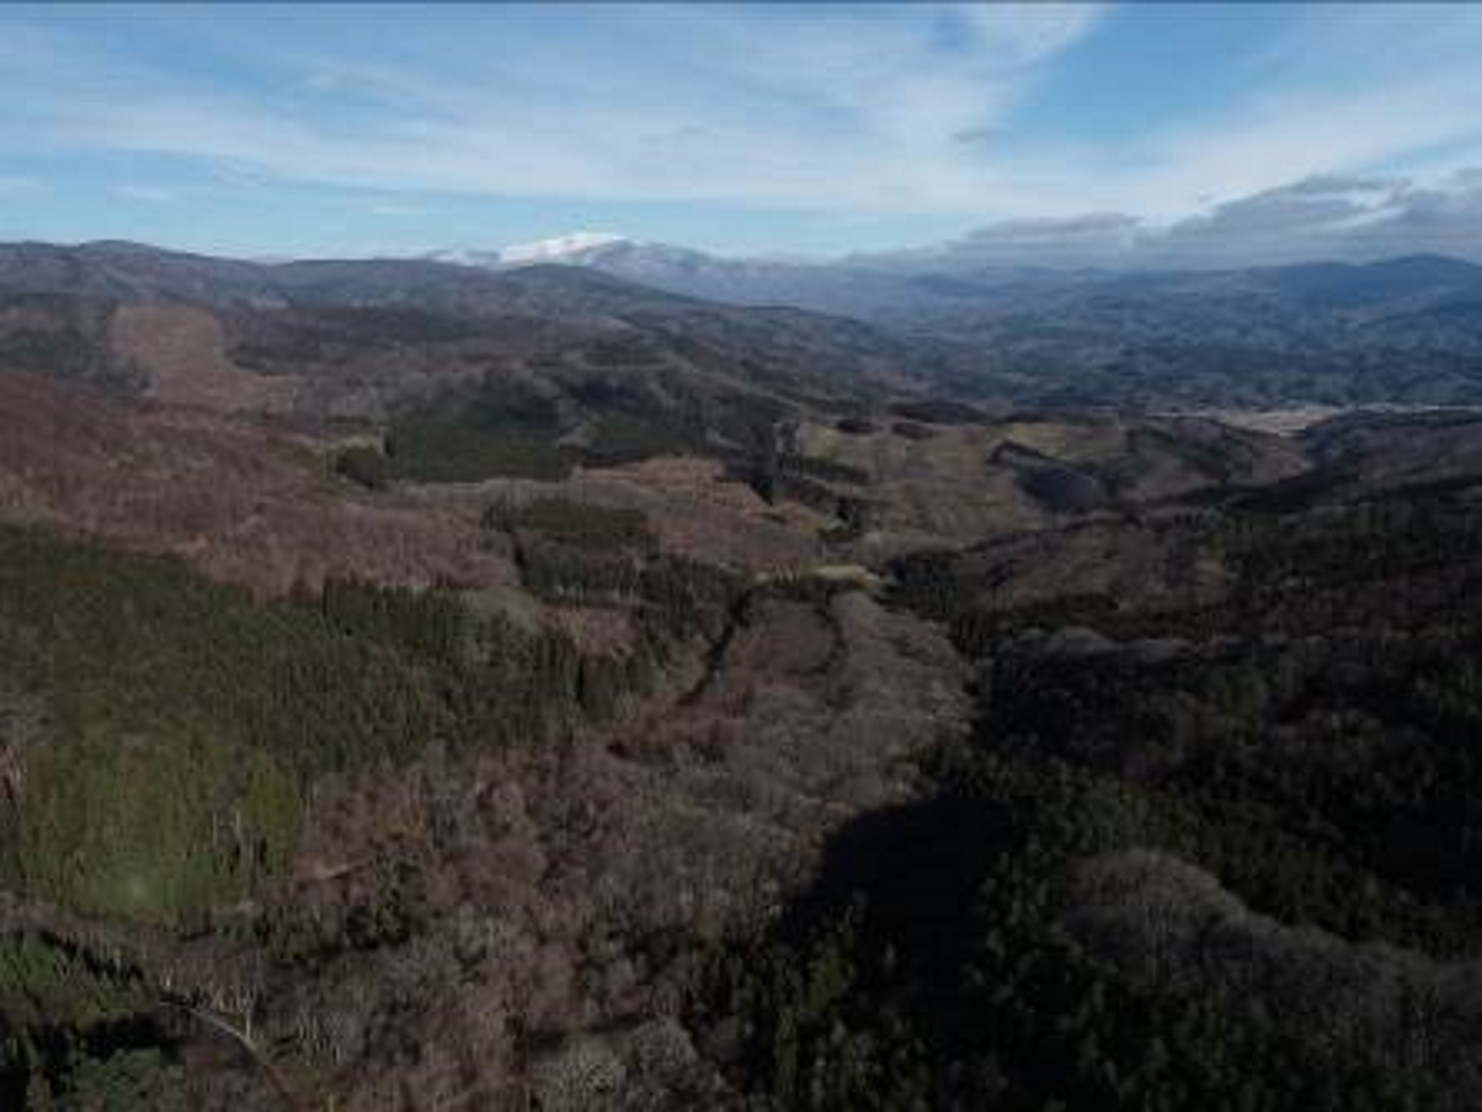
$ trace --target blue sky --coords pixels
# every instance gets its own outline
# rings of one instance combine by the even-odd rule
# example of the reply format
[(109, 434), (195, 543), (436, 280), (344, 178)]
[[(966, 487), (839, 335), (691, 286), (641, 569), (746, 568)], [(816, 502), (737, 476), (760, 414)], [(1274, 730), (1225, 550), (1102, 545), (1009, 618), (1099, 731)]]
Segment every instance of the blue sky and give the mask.
[(1216, 219), (1247, 199), (1318, 178), (1348, 197), (1424, 194), (1430, 211), (1452, 211), (1451, 193), (1475, 190), (1482, 152), (1482, 6), (1448, 5), (782, 5), (323, 6), (115, 6), (0, 7), (0, 239), (130, 238), (190, 249), (248, 255), (409, 253), (434, 248), (489, 248), (587, 228), (735, 253), (845, 253), (962, 237), (974, 229), (1040, 227), (1087, 214), (1124, 213), (1145, 230)]

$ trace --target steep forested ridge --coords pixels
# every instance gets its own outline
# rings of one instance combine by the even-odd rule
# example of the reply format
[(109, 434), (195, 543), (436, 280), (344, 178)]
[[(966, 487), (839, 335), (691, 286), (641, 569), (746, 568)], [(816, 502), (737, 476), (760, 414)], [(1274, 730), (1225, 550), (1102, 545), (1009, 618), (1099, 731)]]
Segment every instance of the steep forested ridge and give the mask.
[(1482, 511), (1473, 486), (1446, 486), (1294, 515), (1249, 506), (1184, 526), (1202, 558), (1224, 564), (1230, 580), (1217, 599), (1191, 604), (1175, 590), (1140, 606), (1093, 596), (1017, 605), (1009, 582), (984, 594), (974, 553), (914, 557), (898, 565), (898, 600), (951, 623), (961, 648), (977, 660), (978, 721), (972, 745), (943, 753), (933, 793), (918, 804), (862, 819), (843, 833), (817, 886), (766, 944), (749, 943), (718, 961), (707, 1020), (733, 1034), (726, 1053), (778, 1108), (1471, 1108), (1481, 1097), (1476, 1023), (1482, 1012), (1475, 962), (1482, 934), (1477, 893), (1477, 741), (1482, 738)]
[[(476, 620), (453, 594), (334, 580), (280, 602), (256, 602), (242, 590), (205, 581), (177, 560), (125, 555), (35, 532), (6, 528), (0, 534), (0, 767), (6, 777), (0, 803), (0, 884), (18, 902), (0, 951), (0, 1092), (92, 1106), (89, 1085), (122, 1100), (134, 1085), (179, 1088), (158, 1014), (171, 994), (130, 969), (122, 951), (96, 953), (55, 933), (74, 916), (158, 924), (171, 930), (236, 932), (239, 909), (253, 907), (250, 931), (271, 947), (296, 945), (290, 865), (322, 782), (417, 759), (429, 745), (539, 747), (586, 719), (610, 714), (620, 699), (652, 682), (668, 651), (706, 624), (706, 606), (725, 606), (723, 575), (704, 580), (667, 562), (640, 569), (616, 588), (642, 608), (641, 643), (624, 656), (589, 655), (556, 633), (529, 633), (500, 618)], [(570, 504), (537, 503), (512, 518), (577, 544), (647, 538), (640, 516), (581, 517)], [(348, 921), (315, 947), (365, 946), (384, 925)], [(491, 521), (511, 520), (512, 511), (495, 507)]]

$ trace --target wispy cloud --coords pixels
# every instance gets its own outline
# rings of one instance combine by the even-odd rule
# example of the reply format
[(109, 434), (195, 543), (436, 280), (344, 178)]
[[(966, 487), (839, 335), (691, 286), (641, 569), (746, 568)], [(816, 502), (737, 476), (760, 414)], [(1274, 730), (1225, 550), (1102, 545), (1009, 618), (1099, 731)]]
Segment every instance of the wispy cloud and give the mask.
[(37, 191), (43, 188), (43, 183), (40, 179), (29, 176), (6, 176), (0, 175), (0, 197), (13, 196)]
[(427, 189), (496, 194), (703, 200), (825, 208), (838, 205), (879, 210), (963, 206), (993, 183), (994, 171), (965, 164), (953, 135), (1001, 120), (1041, 67), (1095, 25), (1100, 10), (1089, 6), (976, 9), (937, 4), (861, 10), (828, 7), (760, 13), (708, 8), (640, 9), (606, 16), (626, 24), (629, 37), (647, 34), (654, 63), (615, 61), (608, 52), (562, 59), (560, 43), (535, 58), (498, 58), (476, 72), (451, 72), (338, 54), (328, 45), (300, 58), (296, 95), (255, 96), (200, 77), (145, 69), (89, 42), (61, 36), (50, 51), (13, 54), (7, 61), (22, 91), (0, 142), (41, 141), (49, 145), (187, 157), (248, 166), (282, 178), (368, 188)]
[(366, 206), (366, 211), (376, 216), (399, 218), (413, 218), (426, 216), (429, 211), (426, 207), (391, 201), (377, 201)]
[(179, 190), (155, 185), (124, 183), (112, 187), (113, 193), (126, 199), (154, 204), (167, 204), (175, 202), (180, 196)]
[(1473, 74), (1425, 75), (1401, 87), (1392, 86), (1359, 93), (1309, 94), (1265, 93), (1235, 111), (1178, 127), (1148, 142), (1146, 169), (1131, 172), (1127, 191), (1141, 199), (1143, 210), (1164, 215), (1186, 210), (1191, 199), (1201, 195), (1233, 197), (1306, 176), (1357, 172), (1456, 143), (1471, 148), (1471, 160), (1482, 161), (1482, 119), (1471, 107), (1482, 84)]
[[(1090, 5), (915, 5), (500, 7), (471, 14), (378, 8), (354, 15), (332, 7), (269, 20), (249, 9), (230, 9), (210, 24), (161, 9), (130, 16), (131, 41), (79, 21), (6, 20), (0, 66), (10, 79), (6, 113), (0, 119), (0, 156), (13, 163), (31, 154), (177, 162), (213, 176), (365, 191), (368, 216), (409, 215), (416, 195), (702, 204), (887, 218), (949, 215), (967, 222), (1010, 217), (1028, 231), (1071, 213), (1117, 212), (1166, 227), (1209, 206), (1315, 176), (1390, 173), (1419, 179), (1481, 162), (1482, 10), (1464, 8), (1304, 12), (1278, 9), (1269, 18), (1284, 29), (1242, 63), (1251, 80), (1216, 105), (1164, 88), (1136, 133), (1112, 136), (1026, 113), (1040, 91), (1109, 38), (1128, 33), (1116, 9)], [(138, 201), (176, 189), (151, 177), (117, 189)], [(1158, 80), (1158, 74), (1107, 70), (1106, 97), (1122, 95), (1117, 80)]]

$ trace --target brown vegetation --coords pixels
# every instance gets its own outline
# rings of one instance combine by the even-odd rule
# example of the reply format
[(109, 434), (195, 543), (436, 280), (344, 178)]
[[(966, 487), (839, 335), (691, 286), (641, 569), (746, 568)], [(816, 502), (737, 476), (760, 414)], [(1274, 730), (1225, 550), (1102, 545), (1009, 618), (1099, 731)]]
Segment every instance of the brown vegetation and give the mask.
[(124, 402), (91, 388), (6, 372), (0, 375), (0, 517), (11, 523), (35, 523), (99, 537), (144, 550), (178, 552), (212, 575), (274, 593), (284, 593), (297, 582), (317, 584), (329, 576), (358, 576), (378, 581), (427, 585), (440, 580), (476, 585), (508, 582), (514, 573), (502, 559), (481, 547), (477, 525), (415, 499), (360, 494), (326, 475), (321, 462), (294, 440), (250, 422), (231, 421), (212, 415)]

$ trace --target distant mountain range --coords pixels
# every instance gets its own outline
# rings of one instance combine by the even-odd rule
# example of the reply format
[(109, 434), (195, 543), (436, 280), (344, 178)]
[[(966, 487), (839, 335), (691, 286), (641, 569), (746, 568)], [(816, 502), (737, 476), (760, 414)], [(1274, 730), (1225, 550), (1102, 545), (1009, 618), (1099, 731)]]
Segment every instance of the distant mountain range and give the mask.
[(1417, 255), (1363, 264), (1323, 262), (1274, 267), (1191, 270), (1077, 270), (990, 265), (958, 247), (812, 263), (727, 258), (678, 247), (589, 234), (547, 241), (486, 262), (499, 270), (528, 255), (690, 297), (746, 306), (785, 305), (857, 318), (934, 342), (942, 375), (961, 390), (1082, 403), (1272, 405), (1283, 401), (1473, 403), (1482, 398), (1482, 266), (1442, 256)]
[[(930, 257), (821, 263), (732, 259), (598, 233), (581, 233), (485, 255), (410, 259), (314, 260), (266, 263), (185, 254), (123, 242), (0, 245), (0, 296), (77, 298), (104, 313), (109, 304), (190, 303), (228, 314), (394, 308), (466, 321), (513, 317), (550, 322), (597, 322), (660, 337), (664, 346), (702, 344), (725, 350), (728, 365), (790, 378), (822, 376), (836, 382), (914, 383), (987, 404), (1061, 403), (1150, 407), (1273, 406), (1295, 403), (1477, 404), (1482, 401), (1482, 265), (1426, 254), (1366, 264), (1328, 263), (1222, 270), (1123, 272), (1014, 268), (934, 273)], [(12, 309), (0, 316), (0, 355), (37, 350), (33, 323)]]
[(859, 255), (817, 262), (731, 257), (606, 233), (582, 232), (500, 250), (436, 253), (428, 258), (499, 270), (540, 262), (580, 267), (685, 296), (743, 305), (787, 305), (821, 312), (870, 317), (900, 323), (939, 318), (959, 310), (1018, 304), (1049, 291), (1072, 291), (1227, 296), (1236, 293), (1264, 293), (1326, 308), (1357, 307), (1411, 296), (1426, 304), (1439, 296), (1473, 297), (1482, 285), (1482, 266), (1438, 255), (1415, 255), (1365, 264), (1318, 262), (1283, 266), (1185, 270), (1069, 268), (995, 264), (985, 252), (971, 253), (956, 244), (918, 250)]
[(847, 318), (792, 309), (735, 307), (665, 292), (585, 268), (539, 264), (495, 271), (431, 260), (314, 260), (269, 264), (177, 253), (129, 243), (103, 242), (70, 247), (33, 243), (0, 245), (0, 371), (80, 381), (117, 393), (220, 412), (274, 413), (315, 424), (343, 420), (388, 425), (427, 447), (462, 443), (464, 457), (518, 454), (520, 473), (559, 475), (576, 460), (614, 462), (677, 451), (746, 458), (766, 450), (776, 424), (808, 412), (851, 412), (896, 396), (919, 397), (933, 388), (938, 346)]
[(930, 289), (916, 290), (911, 279), (842, 264), (733, 258), (668, 244), (646, 242), (608, 233), (582, 232), (496, 250), (437, 251), (422, 258), (500, 271), (540, 263), (584, 267), (665, 291), (731, 304), (761, 306), (785, 305), (841, 315), (870, 315), (933, 299)]

